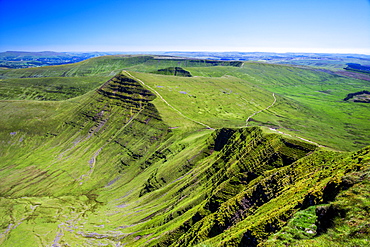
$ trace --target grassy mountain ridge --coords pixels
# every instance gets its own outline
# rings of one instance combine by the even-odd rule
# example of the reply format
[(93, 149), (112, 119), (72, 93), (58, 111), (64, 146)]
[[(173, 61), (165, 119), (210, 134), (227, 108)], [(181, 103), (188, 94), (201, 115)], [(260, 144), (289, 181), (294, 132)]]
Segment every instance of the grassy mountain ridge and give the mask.
[(242, 62), (235, 62), (207, 60), (198, 60), (172, 57), (168, 57), (141, 55), (137, 55), (133, 56), (129, 55), (114, 55), (106, 56), (93, 58), (83, 61), (77, 63), (44, 67), (21, 69), (0, 70), (0, 78), (24, 78), (47, 77), (65, 77), (88, 76), (113, 76), (121, 70), (130, 68), (132, 70), (145, 72), (149, 72), (158, 68), (173, 67), (177, 66), (182, 67), (202, 67), (217, 66), (221, 65), (226, 66), (241, 66)]
[[(213, 69), (190, 67), (186, 68), (196, 77), (185, 78), (139, 72), (119, 73), (94, 90), (71, 99), (60, 101), (0, 101), (2, 111), (0, 135), (0, 179), (1, 229), (0, 242), (3, 246), (78, 245), (179, 246), (256, 246), (270, 243), (274, 234), (285, 230), (291, 219), (310, 207), (320, 210), (321, 204), (346, 205), (351, 205), (352, 190), (366, 191), (367, 182), (353, 177), (365, 176), (369, 165), (369, 147), (353, 153), (329, 151), (308, 142), (276, 132), (265, 127), (245, 127), (247, 118), (257, 112), (249, 126), (263, 123), (265, 118), (287, 118), (293, 114), (298, 119), (308, 113), (317, 114), (317, 112), (286, 96), (280, 91), (275, 105), (263, 111), (273, 103), (272, 92), (256, 83), (259, 73), (254, 72), (255, 80), (242, 79), (238, 74), (251, 69), (246, 66), (238, 68), (211, 65)], [(369, 235), (360, 228), (360, 233), (347, 241), (365, 243)], [(233, 70), (234, 76), (213, 77), (200, 76), (195, 73), (221, 73)], [(327, 243), (327, 239), (312, 234), (310, 243)], [(331, 234), (340, 242), (341, 235), (335, 232), (337, 225), (333, 225)], [(175, 61), (161, 60), (163, 69)], [(276, 72), (278, 67), (267, 67), (265, 73)], [(196, 122), (204, 122), (216, 129), (208, 129)], [(356, 219), (356, 222), (367, 225), (367, 219)], [(292, 236), (287, 243), (294, 243), (298, 239)], [(363, 214), (366, 207), (356, 207)], [(149, 73), (154, 66), (146, 65)], [(348, 222), (338, 220), (340, 225)], [(364, 205), (369, 199), (363, 198)], [(257, 70), (265, 67), (257, 65)]]

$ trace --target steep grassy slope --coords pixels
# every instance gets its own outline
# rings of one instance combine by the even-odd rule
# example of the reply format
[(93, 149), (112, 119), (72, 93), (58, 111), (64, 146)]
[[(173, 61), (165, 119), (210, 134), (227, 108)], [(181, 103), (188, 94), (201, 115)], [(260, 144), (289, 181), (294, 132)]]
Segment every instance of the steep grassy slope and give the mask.
[(106, 81), (110, 79), (110, 77), (95, 77), (56, 77), (34, 78), (0, 79), (0, 98), (4, 100), (46, 100), (51, 101), (64, 100), (82, 95), (100, 86)]
[[(304, 209), (310, 206), (323, 203), (334, 200), (335, 196), (341, 189), (349, 187), (353, 185), (353, 181), (348, 181), (344, 179), (343, 175), (351, 171), (355, 171), (358, 169), (368, 169), (369, 163), (369, 149), (353, 154), (340, 156), (336, 153), (332, 153), (326, 152), (322, 153), (318, 152), (302, 159), (285, 168), (265, 173), (265, 176), (252, 182), (254, 186), (226, 202), (215, 214), (208, 218), (201, 226), (202, 232), (204, 228), (212, 230), (216, 224), (216, 229), (221, 227), (225, 231), (211, 239), (204, 242), (218, 246), (255, 246), (264, 242), (264, 239), (270, 234), (281, 228), (291, 216), (300, 209)], [(236, 217), (235, 225), (228, 225), (227, 221)], [(368, 235), (366, 233), (359, 237), (366, 241)], [(199, 233), (194, 236), (199, 236), (204, 239)], [(366, 209), (362, 208), (362, 212), (364, 213)]]
[[(117, 147), (131, 145), (140, 150), (150, 148), (142, 146), (148, 144), (131, 138), (140, 124), (136, 124), (133, 129), (130, 123), (136, 121), (151, 127), (142, 134), (143, 140), (161, 140), (161, 131), (167, 132), (167, 127), (161, 123), (160, 118), (153, 105), (149, 103), (155, 96), (148, 91), (136, 85), (132, 80), (118, 77), (111, 80), (97, 91), (71, 101), (63, 102), (30, 102), (26, 105), (22, 105), (23, 102), (4, 102), (4, 108), (10, 110), (9, 108), (16, 109), (20, 106), (20, 111), (13, 112), (11, 118), (13, 122), (5, 121), (2, 130), (4, 137), (10, 141), (20, 139), (12, 145), (2, 144), (8, 147), (6, 153), (2, 155), (2, 165), (11, 165), (12, 169), (17, 169), (18, 163), (21, 168), (38, 165), (38, 169), (58, 162), (59, 166), (51, 168), (60, 170), (65, 163), (67, 167), (62, 175), (71, 180), (70, 187), (64, 186), (67, 192), (75, 185), (72, 181), (84, 181), (78, 173), (88, 173), (97, 168), (94, 163), (98, 163), (95, 158), (101, 153), (108, 152), (107, 158), (124, 164), (123, 156), (118, 160), (113, 154), (117, 155)], [(11, 177), (6, 177), (9, 181), (6, 188), (13, 188), (9, 195), (18, 194), (16, 186), (18, 182)], [(68, 167), (75, 160), (87, 164), (80, 167)], [(53, 187), (47, 187), (41, 192), (49, 194), (48, 190), (53, 191)], [(26, 158), (31, 153), (35, 154), (34, 159)], [(18, 158), (9, 159), (6, 155), (13, 155)], [(125, 140), (124, 135), (130, 135), (129, 140)], [(4, 170), (2, 175), (7, 176), (9, 173)], [(45, 106), (45, 112), (39, 111)], [(77, 174), (72, 176), (74, 168)], [(35, 196), (36, 192), (28, 191)], [(104, 163), (110, 160), (100, 160)], [(59, 179), (59, 183), (66, 182)], [(38, 190), (42, 187), (39, 183)], [(61, 184), (55, 184), (58, 188)], [(89, 178), (90, 182), (95, 180)], [(35, 113), (36, 109), (40, 112)], [(7, 190), (4, 186), (2, 189)], [(18, 121), (23, 119), (26, 121)]]
[[(345, 229), (354, 211), (348, 211), (346, 222), (331, 216), (321, 209), (323, 204), (333, 205), (335, 213), (348, 208), (356, 201), (362, 200), (363, 205), (356, 208), (358, 231), (352, 243), (365, 243), (369, 235), (362, 226), (368, 224), (366, 217), (368, 197), (355, 195), (366, 193), (369, 184), (363, 182), (369, 168), (370, 152), (369, 147), (353, 153), (327, 151), (310, 143), (279, 134), (265, 127), (245, 127), (247, 118), (253, 114), (254, 123), (263, 124), (263, 118), (272, 118), (266, 126), (273, 127), (273, 119), (293, 116), (301, 122), (308, 112), (316, 116), (317, 112), (292, 99), (273, 94), (250, 80), (233, 77), (192, 77), (188, 78), (123, 71), (95, 90), (79, 97), (63, 101), (0, 101), (2, 112), (0, 134), (0, 245), (5, 246), (64, 246), (123, 246), (251, 246), (279, 243), (280, 239), (272, 234), (283, 235), (286, 228), (295, 229), (291, 222), (301, 215), (316, 215), (335, 219), (335, 226), (319, 237), (312, 234), (307, 240), (309, 244), (332, 243), (329, 237), (336, 235), (335, 243), (340, 243), (344, 237), (335, 233), (339, 229)], [(211, 68), (186, 68), (193, 73), (220, 73), (227, 70), (218, 66)], [(282, 243), (294, 244), (298, 237), (293, 237)], [(325, 228), (319, 220), (312, 229)], [(171, 67), (173, 62), (162, 60), (166, 67)], [(140, 68), (154, 68), (139, 62)], [(246, 65), (242, 68), (236, 68), (235, 72), (244, 70)], [(345, 237), (352, 236), (352, 229)]]
[(268, 246), (284, 246), (288, 245), (295, 246), (369, 246), (369, 213), (368, 209), (369, 205), (369, 201), (368, 196), (370, 191), (369, 180), (369, 166), (365, 166), (354, 172), (348, 174), (342, 178), (342, 182), (352, 187), (340, 193), (334, 201), (323, 205), (312, 206), (296, 214), (293, 219), (289, 220), (288, 224), (277, 233), (271, 236), (269, 240), (263, 245)]
[[(118, 77), (112, 80), (96, 92), (67, 102), (29, 102), (25, 104), (21, 102), (3, 102), (3, 107), (7, 110), (20, 109), (12, 112), (11, 121), (5, 120), (2, 130), (1, 185), (2, 207), (10, 218), (5, 218), (1, 226), (5, 228), (4, 237), (8, 240), (6, 245), (14, 246), (18, 241), (17, 231), (24, 232), (23, 228), (16, 225), (24, 222), (23, 227), (33, 227), (41, 236), (44, 231), (47, 237), (38, 239), (37, 235), (32, 234), (22, 237), (25, 242), (35, 246), (48, 242), (48, 236), (52, 235), (56, 238), (64, 218), (77, 219), (84, 213), (93, 212), (99, 203), (96, 198), (95, 190), (103, 187), (123, 173), (128, 173), (131, 179), (141, 173), (140, 166), (146, 167), (145, 162), (149, 162), (148, 156), (154, 153), (167, 134), (167, 127), (162, 123), (158, 114), (153, 105), (149, 103), (155, 96), (129, 79)], [(128, 164), (137, 163), (136, 167), (123, 172)], [(13, 232), (9, 238), (9, 231)], [(29, 121), (18, 121), (24, 119)]]

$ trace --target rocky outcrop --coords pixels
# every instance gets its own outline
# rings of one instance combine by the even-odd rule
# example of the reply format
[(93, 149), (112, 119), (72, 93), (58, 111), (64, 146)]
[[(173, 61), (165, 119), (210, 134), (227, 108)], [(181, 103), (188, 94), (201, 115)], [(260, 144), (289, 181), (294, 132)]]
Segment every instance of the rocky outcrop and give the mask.
[(184, 77), (192, 77), (191, 73), (188, 71), (187, 71), (180, 67), (167, 67), (169, 68), (161, 69), (160, 69), (151, 73), (155, 74), (170, 75)]
[(362, 91), (354, 93), (351, 93), (346, 96), (347, 97), (342, 100), (346, 101), (351, 101), (361, 103), (370, 103), (370, 92), (365, 90)]

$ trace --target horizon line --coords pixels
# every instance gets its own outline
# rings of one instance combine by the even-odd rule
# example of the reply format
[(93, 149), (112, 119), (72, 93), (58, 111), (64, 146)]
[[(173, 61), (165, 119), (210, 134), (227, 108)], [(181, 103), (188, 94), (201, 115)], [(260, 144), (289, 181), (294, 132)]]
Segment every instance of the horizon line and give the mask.
[(263, 53), (286, 54), (327, 54), (350, 55), (365, 55), (370, 56), (370, 50), (369, 53), (365, 52), (363, 53), (353, 52), (347, 51), (349, 52), (340, 52), (338, 51), (334, 52), (325, 51), (327, 52), (321, 51), (264, 51), (245, 51), (231, 50), (227, 51), (227, 50), (224, 51), (196, 50), (141, 50), (143, 51), (137, 50), (128, 51), (116, 50), (107, 50), (103, 51), (95, 50), (84, 51), (72, 50), (68, 51), (68, 50), (63, 51), (51, 50), (40, 50), (36, 51), (28, 50), (4, 50), (0, 52), (0, 53), (11, 52), (19, 52), (40, 53), (44, 52), (67, 53), (123, 53), (127, 54), (134, 53), (143, 53), (155, 55), (155, 53)]

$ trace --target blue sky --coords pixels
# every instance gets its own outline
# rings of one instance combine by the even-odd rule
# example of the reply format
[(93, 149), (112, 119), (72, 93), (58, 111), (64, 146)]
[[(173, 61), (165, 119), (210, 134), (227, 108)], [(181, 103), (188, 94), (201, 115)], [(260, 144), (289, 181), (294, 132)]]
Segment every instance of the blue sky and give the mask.
[(0, 0), (0, 51), (12, 50), (35, 51), (167, 51), (258, 51), (281, 52), (321, 52), (370, 54), (370, 0), (243, 0), (220, 1), (216, 0), (196, 0), (180, 1), (158, 0), (154, 1), (138, 0), (134, 1), (100, 0), (87, 1), (83, 0), (46, 1), (42, 0), (25, 1), (15, 0)]

